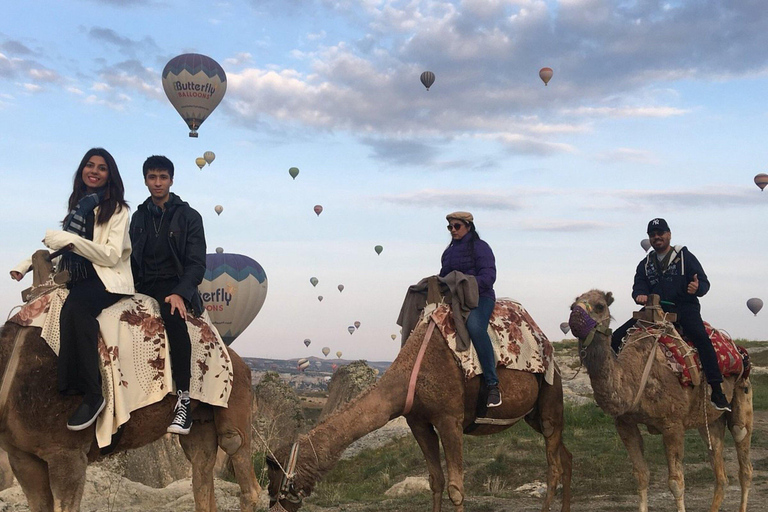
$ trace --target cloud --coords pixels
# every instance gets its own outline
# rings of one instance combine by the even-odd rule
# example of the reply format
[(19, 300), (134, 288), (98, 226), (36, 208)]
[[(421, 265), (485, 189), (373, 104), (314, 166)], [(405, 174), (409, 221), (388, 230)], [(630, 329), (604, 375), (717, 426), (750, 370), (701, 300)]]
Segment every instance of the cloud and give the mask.
[(506, 134), (500, 134), (492, 135), (492, 137), (498, 139), (511, 153), (528, 155), (547, 156), (562, 153), (572, 153), (576, 152), (575, 147), (569, 144), (563, 143), (557, 143), (519, 134), (508, 133)]
[(155, 53), (159, 52), (159, 48), (155, 42), (151, 37), (147, 36), (140, 40), (135, 40), (120, 35), (112, 29), (97, 27), (93, 27), (88, 31), (88, 36), (94, 40), (111, 45), (117, 48), (123, 53), (134, 57), (138, 53)]
[(107, 88), (126, 91), (139, 94), (150, 99), (163, 100), (165, 96), (160, 83), (160, 73), (154, 69), (146, 67), (139, 61), (135, 59), (129, 59), (98, 70), (99, 82), (93, 85), (103, 91)]
[(245, 64), (252, 63), (253, 59), (251, 54), (247, 52), (241, 52), (233, 57), (228, 58), (224, 60), (224, 64), (228, 66), (239, 66)]
[(518, 225), (522, 230), (529, 231), (552, 232), (580, 232), (597, 231), (617, 227), (608, 223), (593, 221), (570, 220), (556, 219), (536, 219), (534, 220), (522, 220)]
[(22, 43), (18, 41), (12, 40), (8, 40), (1, 44), (0, 45), (0, 49), (7, 53), (11, 55), (22, 56), (30, 56), (34, 54), (34, 52)]
[(728, 186), (720, 186), (711, 188), (684, 190), (621, 190), (611, 192), (611, 197), (625, 207), (635, 209), (639, 207), (670, 208), (680, 209), (685, 208), (712, 208), (751, 207), (757, 205), (765, 205), (764, 198), (747, 188)]
[(384, 139), (379, 139), (365, 138), (361, 141), (372, 148), (377, 159), (393, 165), (415, 165), (428, 166), (434, 163), (434, 159), (439, 153), (438, 149), (427, 144), (412, 140)]
[(581, 107), (574, 109), (564, 109), (561, 111), (565, 114), (582, 116), (599, 117), (627, 118), (634, 117), (648, 117), (663, 118), (682, 115), (690, 112), (690, 110), (671, 107), (656, 107), (650, 106), (648, 107)]
[(427, 207), (438, 207), (460, 209), (471, 209), (503, 211), (501, 210), (513, 211), (520, 210), (523, 206), (519, 198), (510, 194), (503, 194), (495, 192), (465, 190), (467, 191), (425, 189), (423, 190), (395, 195), (378, 196), (378, 199), (388, 203), (404, 206)]
[(608, 163), (616, 163), (627, 162), (652, 165), (658, 164), (659, 162), (658, 158), (649, 151), (630, 148), (617, 148), (615, 149), (599, 153), (595, 155), (595, 159), (601, 162)]

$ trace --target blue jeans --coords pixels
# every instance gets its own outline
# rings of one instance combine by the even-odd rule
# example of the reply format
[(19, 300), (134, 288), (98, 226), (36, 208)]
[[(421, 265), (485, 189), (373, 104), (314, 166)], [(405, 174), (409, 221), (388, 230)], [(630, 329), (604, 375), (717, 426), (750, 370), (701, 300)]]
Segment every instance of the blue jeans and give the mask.
[(498, 379), (496, 369), (496, 363), (491, 341), (487, 331), (488, 326), (491, 315), (495, 306), (495, 300), (487, 297), (480, 297), (476, 308), (472, 309), (468, 317), (466, 325), (473, 345), (476, 351), (483, 371), (483, 375), (486, 385), (491, 386), (498, 385)]

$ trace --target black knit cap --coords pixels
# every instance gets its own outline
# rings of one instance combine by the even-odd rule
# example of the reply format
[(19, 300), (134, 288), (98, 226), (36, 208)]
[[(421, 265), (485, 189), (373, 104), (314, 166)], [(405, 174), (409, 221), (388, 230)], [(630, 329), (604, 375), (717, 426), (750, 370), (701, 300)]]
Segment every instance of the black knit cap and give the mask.
[(661, 218), (655, 218), (650, 221), (648, 225), (647, 232), (649, 235), (653, 231), (667, 232), (671, 231), (665, 219)]

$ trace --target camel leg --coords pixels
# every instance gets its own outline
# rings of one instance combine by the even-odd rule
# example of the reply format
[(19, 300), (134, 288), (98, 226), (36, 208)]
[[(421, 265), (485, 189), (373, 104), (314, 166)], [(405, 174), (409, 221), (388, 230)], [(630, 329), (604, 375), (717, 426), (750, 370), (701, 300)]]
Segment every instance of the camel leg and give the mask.
[(684, 451), (684, 428), (680, 425), (669, 426), (669, 424), (662, 433), (663, 442), (666, 454), (668, 466), (668, 486), (674, 497), (676, 502), (677, 512), (685, 512), (684, 496), (685, 488), (683, 463)]
[(237, 411), (231, 408), (218, 408), (213, 409), (218, 437), (218, 445), (229, 455), (234, 471), (236, 479), (240, 487), (240, 512), (252, 512), (257, 509), (259, 497), (261, 490), (253, 468), (251, 443), (252, 439), (250, 427), (251, 423), (250, 410), (243, 411)]
[(725, 427), (725, 421), (723, 416), (722, 416), (707, 426), (699, 427), (699, 432), (706, 446), (710, 441), (712, 448), (709, 452), (710, 463), (715, 477), (715, 486), (713, 499), (710, 512), (717, 512), (721, 505), (725, 495), (725, 490), (728, 484), (728, 480), (723, 459), (723, 446)]
[(615, 418), (615, 423), (618, 433), (626, 448), (633, 466), (633, 473), (638, 483), (638, 492), (640, 500), (639, 507), (639, 512), (648, 512), (648, 500), (649, 470), (646, 462), (644, 458), (644, 450), (643, 439), (637, 424), (619, 418)]
[(49, 480), (54, 502), (54, 511), (59, 512), (79, 512), (86, 478), (87, 456), (85, 452), (77, 451), (65, 451), (48, 458), (47, 463)]
[(439, 434), (443, 447), (448, 475), (448, 495), (455, 507), (455, 512), (463, 512), (464, 508), (463, 504), (464, 500), (463, 471), (463, 444), (462, 417), (457, 417), (443, 416), (436, 419), (435, 426)]
[(10, 447), (8, 454), (9, 461), (14, 475), (18, 481), (27, 499), (30, 512), (53, 512), (53, 495), (50, 487), (47, 464), (42, 460), (32, 454)]
[(213, 470), (215, 464), (217, 448), (217, 435), (214, 421), (199, 420), (194, 422), (189, 434), (179, 436), (179, 440), (187, 458), (191, 462), (193, 470), (192, 483), (195, 505), (195, 512), (216, 512), (216, 507), (214, 491)]
[(750, 459), (751, 438), (753, 426), (752, 388), (748, 380), (744, 382), (738, 382), (734, 390), (732, 404), (733, 412), (727, 416), (727, 424), (734, 440), (739, 464), (739, 476), (741, 491), (741, 499), (739, 512), (746, 512), (748, 497), (751, 485), (753, 468)]
[(563, 416), (563, 403), (562, 388), (559, 381), (560, 377), (556, 375), (556, 382), (552, 385), (544, 384), (540, 392), (536, 409), (530, 414), (525, 417), (526, 422), (535, 430), (544, 436), (548, 468), (547, 492), (541, 510), (545, 512), (549, 511), (556, 491), (558, 482), (562, 479), (563, 485), (563, 496), (561, 512), (570, 512), (570, 483), (572, 468), (572, 456), (564, 446), (562, 436), (564, 423)]
[(423, 421), (418, 421), (407, 419), (408, 424), (425, 458), (426, 463), (429, 475), (429, 483), (433, 498), (433, 512), (441, 512), (442, 495), (445, 485), (445, 480), (443, 471), (441, 466), (439, 446), (439, 439), (431, 424)]

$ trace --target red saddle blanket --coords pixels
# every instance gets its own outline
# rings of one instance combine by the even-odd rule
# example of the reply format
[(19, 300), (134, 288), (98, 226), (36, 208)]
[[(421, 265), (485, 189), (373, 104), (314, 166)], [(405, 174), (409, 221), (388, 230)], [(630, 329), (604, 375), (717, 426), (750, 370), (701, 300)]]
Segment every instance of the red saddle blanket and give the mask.
[[(748, 367), (745, 369), (744, 358), (747, 350), (742, 347), (738, 347), (727, 333), (714, 328), (709, 323), (703, 323), (713, 345), (721, 372), (724, 377), (731, 376), (748, 375)], [(684, 360), (685, 354), (681, 352), (679, 345), (670, 336), (660, 336), (658, 341), (672, 369), (677, 374), (682, 385), (690, 386), (692, 382), (690, 372)], [(685, 341), (691, 349), (697, 368), (702, 369), (698, 354), (689, 340), (684, 337)]]

